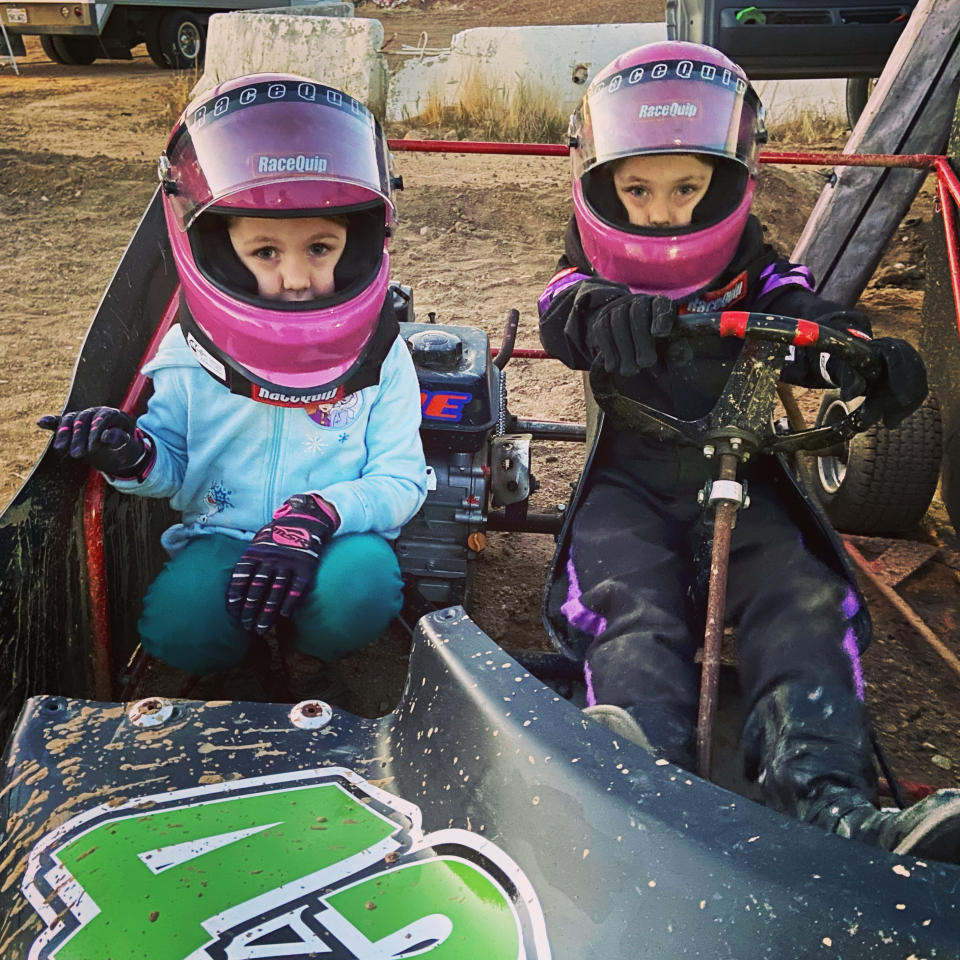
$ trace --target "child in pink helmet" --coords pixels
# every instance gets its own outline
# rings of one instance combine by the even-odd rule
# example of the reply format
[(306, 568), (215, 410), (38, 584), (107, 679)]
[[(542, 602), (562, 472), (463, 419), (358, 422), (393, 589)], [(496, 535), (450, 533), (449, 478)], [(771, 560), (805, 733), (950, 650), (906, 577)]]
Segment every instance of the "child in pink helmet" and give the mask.
[(176, 667), (200, 674), (232, 667), (243, 659), (253, 638), (283, 621), (294, 638), (288, 657), (294, 669), (306, 669), (305, 658), (333, 661), (373, 641), (401, 609), (403, 584), (391, 542), (426, 499), (426, 467), (419, 434), (421, 420), (418, 379), (388, 295), (390, 237), (394, 213), (389, 159), (382, 130), (365, 107), (340, 91), (298, 76), (262, 74), (225, 82), (189, 105), (174, 127), (159, 165), (163, 203), (173, 256), (181, 284), (180, 316), (142, 371), (154, 382), (148, 409), (138, 420), (107, 406), (42, 418), (40, 425), (55, 432), (53, 446), (64, 454), (88, 461), (122, 492), (168, 499), (182, 518), (161, 537), (170, 558), (148, 590), (138, 625), (143, 649)]
[[(817, 296), (809, 270), (782, 257), (764, 241), (762, 226), (750, 212), (764, 132), (760, 102), (742, 70), (719, 51), (697, 44), (667, 41), (629, 50), (597, 73), (571, 121), (573, 211), (560, 264), (539, 302), (541, 343), (570, 368), (591, 371), (591, 382), (684, 421), (706, 416), (721, 393), (742, 345), (732, 338), (669, 339), (678, 314), (733, 309), (800, 317), (862, 335), (881, 363), (882, 377), (869, 385), (847, 365), (801, 348), (784, 370), (784, 381), (815, 387), (839, 386), (847, 399), (865, 391), (864, 418), (893, 428), (921, 404), (927, 391), (924, 366), (916, 351), (901, 339), (872, 339), (868, 317)], [(746, 765), (769, 804), (833, 832), (889, 848), (960, 862), (960, 791), (945, 791), (903, 812), (880, 812), (874, 804), (877, 789), (859, 653), (869, 637), (869, 618), (835, 537), (816, 517), (776, 457), (760, 456), (740, 468), (749, 485), (750, 506), (738, 513), (729, 560), (726, 614), (735, 627), (741, 687), (747, 714), (742, 740)], [(664, 759), (693, 769), (700, 668), (694, 661), (704, 633), (704, 600), (698, 559), (711, 536), (696, 495), (714, 474), (701, 449), (639, 433), (607, 410), (559, 542), (545, 596), (544, 621), (558, 649), (584, 662), (589, 712)]]

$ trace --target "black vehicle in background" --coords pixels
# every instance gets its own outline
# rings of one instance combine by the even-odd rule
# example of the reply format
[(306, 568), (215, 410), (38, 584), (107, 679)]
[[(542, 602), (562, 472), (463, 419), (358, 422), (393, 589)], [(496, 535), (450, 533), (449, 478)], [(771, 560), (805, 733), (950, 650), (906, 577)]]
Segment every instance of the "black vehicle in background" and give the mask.
[(915, 7), (918, 0), (824, 0), (818, 3), (799, 3), (792, 0), (759, 0), (755, 5), (747, 0), (666, 0), (666, 19), (669, 38), (703, 43), (718, 48), (742, 66), (752, 80), (847, 78), (847, 116), (852, 128), (865, 106), (874, 79), (879, 76), (887, 59)]

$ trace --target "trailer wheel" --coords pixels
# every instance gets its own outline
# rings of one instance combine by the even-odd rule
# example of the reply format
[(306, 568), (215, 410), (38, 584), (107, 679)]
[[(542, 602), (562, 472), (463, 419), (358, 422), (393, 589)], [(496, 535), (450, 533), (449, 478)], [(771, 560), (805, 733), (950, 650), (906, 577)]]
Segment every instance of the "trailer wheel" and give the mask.
[(161, 39), (159, 28), (159, 23), (157, 22), (146, 32), (145, 43), (148, 54), (152, 62), (158, 67), (162, 69), (170, 69), (172, 65), (169, 58), (165, 54)]
[[(939, 476), (942, 448), (940, 407), (934, 396), (929, 394), (923, 405), (894, 430), (877, 424), (845, 443), (843, 454), (830, 456), (797, 455), (798, 472), (808, 490), (823, 506), (834, 527), (842, 532), (863, 535), (897, 534), (908, 531), (921, 521), (935, 493)], [(818, 425), (836, 422), (847, 414), (849, 407), (834, 390), (824, 396), (817, 418)]]
[(191, 69), (202, 65), (205, 52), (206, 34), (206, 20), (189, 10), (171, 10), (161, 18), (159, 28), (160, 45), (164, 57), (169, 60), (170, 66), (176, 69)]
[(52, 35), (42, 34), (40, 37), (41, 46), (46, 56), (52, 61), (59, 64), (66, 64), (57, 50), (53, 42), (54, 38)]
[(57, 62), (67, 65), (88, 65), (93, 63), (101, 53), (100, 44), (98, 38), (78, 36), (63, 36), (57, 35), (51, 37), (52, 45), (59, 58)]

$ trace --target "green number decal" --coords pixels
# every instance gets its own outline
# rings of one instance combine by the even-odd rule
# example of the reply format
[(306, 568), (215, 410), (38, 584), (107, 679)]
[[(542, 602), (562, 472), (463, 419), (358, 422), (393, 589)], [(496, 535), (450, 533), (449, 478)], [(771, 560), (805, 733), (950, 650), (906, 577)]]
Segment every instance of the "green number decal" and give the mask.
[(128, 955), (131, 943), (146, 938), (153, 944), (151, 960), (181, 960), (211, 939), (202, 922), (234, 906), (358, 855), (396, 831), (396, 826), (380, 818), (335, 784), (244, 796), (106, 822), (62, 849), (60, 860), (100, 911), (57, 951), (57, 960), (121, 959)]
[[(513, 960), (520, 955), (520, 933), (511, 905), (491, 879), (471, 864), (447, 857), (418, 862), (373, 877), (325, 899), (336, 912), (335, 917), (325, 918), (325, 924), (358, 957), (399, 955), (419, 942), (436, 944), (429, 954), (430, 960)], [(437, 910), (436, 914), (424, 914), (424, 908)]]
[(28, 960), (124, 960), (133, 954), (155, 960), (329, 956), (330, 960), (382, 960), (428, 956), (429, 960), (549, 960), (550, 952), (542, 913), (528, 881), (506, 853), (464, 830), (445, 830), (425, 837), (420, 830), (420, 812), (414, 805), (372, 786), (344, 768), (325, 768), (130, 800), (121, 807), (103, 805), (78, 816), (35, 845), (23, 883), (24, 893), (46, 922), (47, 930), (34, 941)]

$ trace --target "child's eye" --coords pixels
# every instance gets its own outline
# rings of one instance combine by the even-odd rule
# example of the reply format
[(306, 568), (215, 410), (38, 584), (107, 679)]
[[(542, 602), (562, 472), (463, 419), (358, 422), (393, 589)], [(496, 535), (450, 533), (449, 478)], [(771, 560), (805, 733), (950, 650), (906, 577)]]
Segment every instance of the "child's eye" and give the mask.
[(635, 198), (641, 198), (646, 194), (645, 188), (635, 185), (624, 188), (626, 193)]
[(264, 246), (255, 250), (253, 254), (257, 259), (266, 260), (271, 260), (275, 258), (277, 254), (276, 248), (271, 246)]
[(325, 244), (321, 242), (310, 244), (309, 251), (312, 256), (319, 257), (326, 255), (329, 251), (329, 247)]

